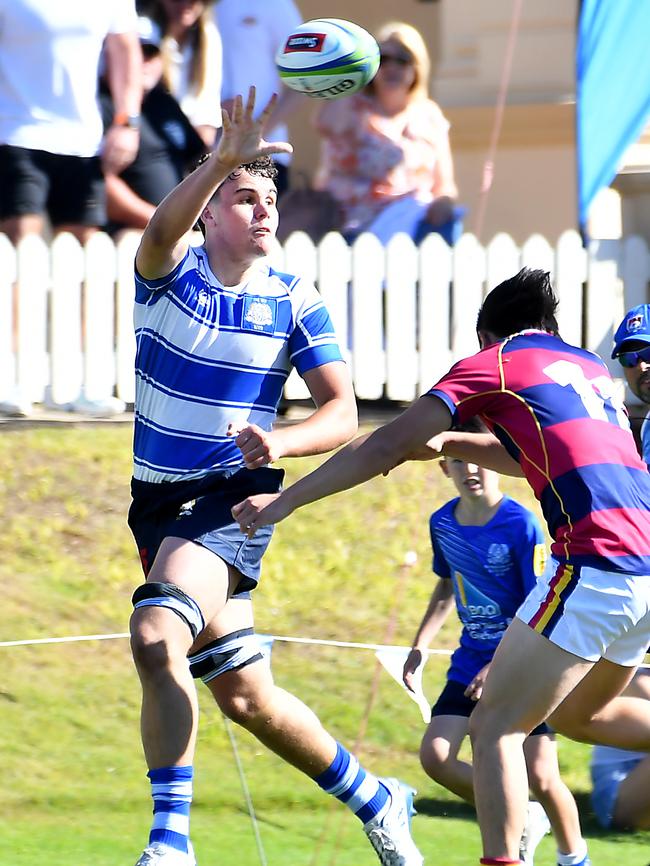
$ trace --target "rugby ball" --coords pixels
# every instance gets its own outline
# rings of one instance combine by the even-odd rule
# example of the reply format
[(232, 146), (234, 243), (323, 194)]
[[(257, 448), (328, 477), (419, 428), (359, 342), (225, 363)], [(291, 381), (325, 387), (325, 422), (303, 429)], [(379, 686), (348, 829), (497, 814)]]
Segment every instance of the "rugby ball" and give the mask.
[(280, 77), (287, 86), (311, 97), (330, 99), (336, 99), (358, 92), (372, 80), (379, 66), (379, 48), (374, 38), (360, 26), (345, 20), (329, 18), (311, 20), (303, 23), (290, 33), (276, 53), (276, 63)]

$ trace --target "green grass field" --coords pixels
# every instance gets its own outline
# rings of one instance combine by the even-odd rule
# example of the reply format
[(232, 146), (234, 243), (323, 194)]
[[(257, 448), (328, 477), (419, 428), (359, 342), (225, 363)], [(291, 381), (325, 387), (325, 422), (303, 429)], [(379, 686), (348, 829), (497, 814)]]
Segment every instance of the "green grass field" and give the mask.
[[(111, 640), (0, 648), (2, 806), (0, 810), (0, 864), (15, 866), (133, 866), (146, 840), (151, 807), (138, 733), (139, 688), (124, 638)], [(0, 579), (2, 590), (0, 641), (126, 632), (132, 590), (141, 580), (134, 547), (126, 526), (131, 432), (129, 425), (67, 426), (0, 430)], [(278, 528), (256, 597), (257, 629), (270, 634), (356, 642), (408, 644), (432, 590), (427, 515), (453, 493), (437, 466), (417, 464), (400, 468), (389, 477), (303, 510)], [(423, 725), (417, 708), (383, 671), (373, 692), (375, 661), (372, 651), (277, 642), (272, 652), (276, 680), (308, 702), (335, 736), (356, 749), (361, 759), (379, 775), (398, 775), (419, 789), (414, 834), (429, 866), (464, 866), (478, 863), (478, 831), (471, 809), (425, 777), (416, 756)], [(353, 815), (238, 729), (234, 737), (256, 811), (267, 866), (369, 866), (377, 861)], [(200, 866), (254, 866), (264, 862), (259, 854), (223, 719), (203, 694), (192, 832)], [(589, 747), (561, 740), (562, 771), (578, 798), (594, 866), (646, 866), (650, 858), (650, 834), (613, 835), (600, 832), (587, 805)], [(447, 659), (432, 656), (425, 673), (425, 691), (431, 699), (443, 682)], [(505, 480), (503, 489), (535, 508), (524, 482)], [(547, 837), (538, 848), (537, 866), (554, 864), (554, 843)], [(287, 464), (289, 480), (319, 462), (305, 459)], [(456, 622), (449, 622), (438, 646), (452, 648), (458, 632)], [(406, 572), (401, 563), (407, 550), (418, 552), (418, 564)]]

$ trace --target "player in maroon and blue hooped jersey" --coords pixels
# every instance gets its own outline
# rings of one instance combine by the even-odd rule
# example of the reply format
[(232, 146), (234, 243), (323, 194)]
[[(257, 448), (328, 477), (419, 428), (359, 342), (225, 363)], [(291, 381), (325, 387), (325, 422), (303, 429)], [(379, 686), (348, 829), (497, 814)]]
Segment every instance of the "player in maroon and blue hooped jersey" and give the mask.
[[(518, 864), (518, 844), (524, 822), (527, 782), (522, 747), (525, 735), (547, 717), (558, 730), (579, 739), (650, 752), (650, 716), (643, 701), (617, 697), (644, 656), (650, 637), (650, 475), (638, 456), (623, 407), (616, 400), (608, 370), (596, 355), (562, 342), (557, 333), (556, 302), (547, 273), (525, 269), (490, 292), (479, 313), (477, 329), (482, 351), (456, 365), (428, 392), (391, 423), (349, 444), (324, 464), (280, 494), (252, 497), (234, 507), (233, 515), (251, 534), (260, 526), (280, 521), (303, 505), (369, 480), (410, 459), (429, 459), (442, 453), (512, 474), (524, 474), (538, 497), (552, 533), (557, 569), (548, 579), (539, 581), (508, 628), (498, 648), (481, 699), (472, 717), (475, 795), (486, 864)], [(495, 435), (476, 437), (472, 445), (446, 430), (474, 414), (483, 418)], [(572, 866), (588, 863), (586, 852), (581, 860), (571, 859)]]

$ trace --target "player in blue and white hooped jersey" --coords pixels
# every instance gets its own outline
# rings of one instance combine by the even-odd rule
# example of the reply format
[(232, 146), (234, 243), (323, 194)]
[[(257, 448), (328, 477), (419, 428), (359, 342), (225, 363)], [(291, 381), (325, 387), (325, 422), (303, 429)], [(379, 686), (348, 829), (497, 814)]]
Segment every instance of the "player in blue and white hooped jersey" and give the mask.
[[(215, 152), (163, 200), (147, 227), (136, 256), (136, 381), (133, 496), (129, 517), (147, 580), (134, 593), (130, 643), (143, 690), (141, 733), (152, 789), (154, 816), (148, 843), (135, 866), (196, 866), (189, 830), (198, 713), (194, 677), (207, 684), (222, 711), (355, 812), (383, 864), (421, 866), (422, 859), (410, 836), (411, 790), (394, 780), (381, 780), (366, 771), (297, 698), (276, 687), (255, 631), (250, 593), (258, 583), (261, 558), (270, 540), (271, 529), (250, 539), (230, 514), (232, 506), (248, 494), (279, 491), (284, 472), (269, 466), (280, 458), (323, 453), (347, 441), (357, 429), (356, 401), (328, 314), (314, 286), (295, 276), (274, 271), (265, 259), (273, 247), (278, 222), (272, 153), (290, 151), (289, 144), (265, 142), (261, 135), (276, 101), (275, 97), (256, 119), (253, 87), (246, 103), (238, 96), (230, 116), (224, 112), (222, 136)], [(305, 421), (276, 430), (273, 425), (285, 380), (293, 367), (303, 376), (317, 409)], [(187, 236), (200, 217), (206, 241), (199, 249), (190, 246)]]

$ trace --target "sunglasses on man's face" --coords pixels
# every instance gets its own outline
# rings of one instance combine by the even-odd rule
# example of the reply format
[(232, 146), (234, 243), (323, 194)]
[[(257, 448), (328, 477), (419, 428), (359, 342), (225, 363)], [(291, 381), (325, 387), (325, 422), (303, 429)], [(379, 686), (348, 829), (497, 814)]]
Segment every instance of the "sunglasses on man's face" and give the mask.
[(412, 58), (404, 55), (399, 55), (381, 52), (380, 55), (380, 62), (385, 64), (391, 62), (401, 67), (412, 65)]
[(634, 351), (624, 352), (618, 355), (617, 359), (623, 368), (634, 368), (642, 361), (650, 365), (650, 346), (647, 347), (639, 351)]

